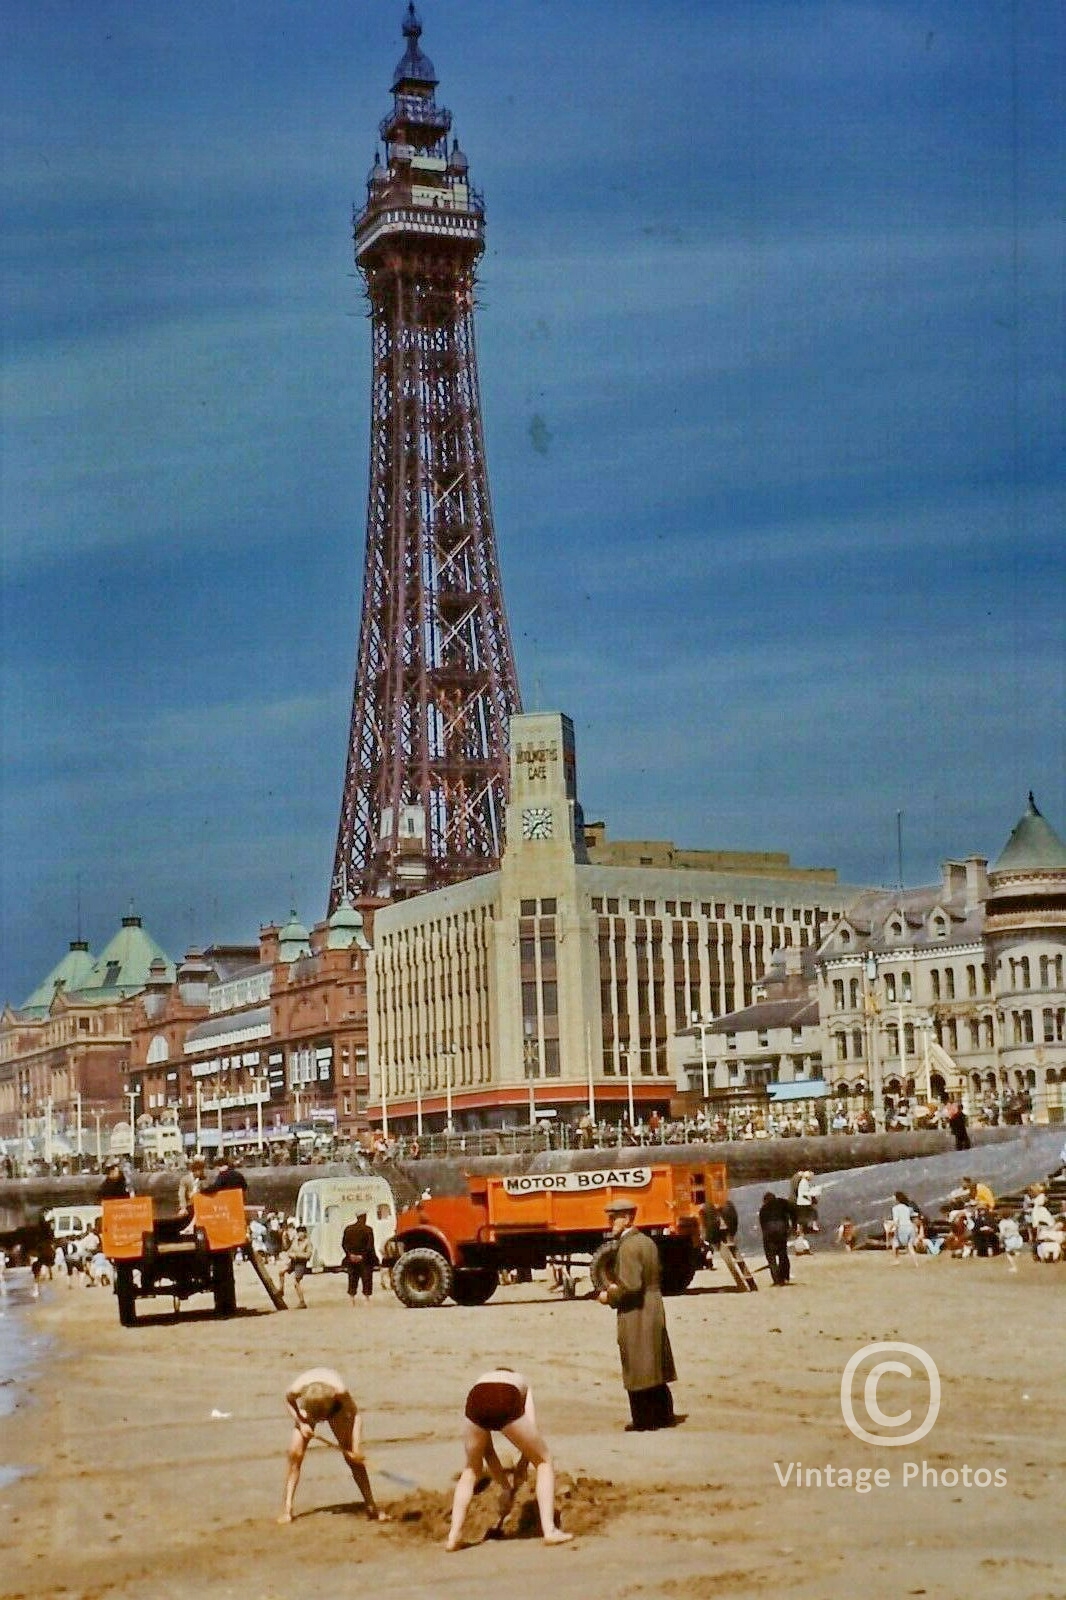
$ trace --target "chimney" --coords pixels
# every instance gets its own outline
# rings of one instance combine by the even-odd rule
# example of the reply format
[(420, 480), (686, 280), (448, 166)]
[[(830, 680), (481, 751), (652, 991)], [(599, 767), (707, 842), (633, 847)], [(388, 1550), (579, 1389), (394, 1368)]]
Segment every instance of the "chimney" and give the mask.
[(278, 957), (279, 929), (277, 924), (262, 925), (259, 932), (259, 939), (260, 965), (267, 967), (272, 967), (277, 964)]
[(987, 869), (988, 865), (987, 858), (972, 855), (965, 860), (966, 882), (966, 910), (976, 909), (986, 901), (989, 890)]

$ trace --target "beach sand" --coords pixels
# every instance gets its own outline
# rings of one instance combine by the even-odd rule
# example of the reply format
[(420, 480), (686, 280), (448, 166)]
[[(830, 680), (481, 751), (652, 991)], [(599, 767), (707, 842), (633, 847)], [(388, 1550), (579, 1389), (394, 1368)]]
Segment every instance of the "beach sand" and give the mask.
[[(307, 1280), (310, 1310), (273, 1314), (248, 1268), (238, 1269), (242, 1316), (217, 1322), (196, 1299), (174, 1320), (165, 1301), (144, 1302), (145, 1323), (123, 1331), (110, 1292), (45, 1286), (34, 1324), (52, 1338), (48, 1363), (5, 1426), (6, 1455), (33, 1470), (1, 1493), (0, 1595), (69, 1600), (224, 1600), (285, 1600), (301, 1596), (460, 1596), (497, 1590), (511, 1600), (731, 1596), (839, 1597), (1046, 1600), (1066, 1593), (1060, 1568), (1066, 1395), (1061, 1312), (1066, 1270), (1023, 1260), (1015, 1277), (1001, 1260), (898, 1262), (866, 1254), (800, 1259), (792, 1287), (731, 1294), (721, 1267), (666, 1307), (680, 1378), (674, 1394), (685, 1425), (656, 1435), (627, 1435), (612, 1313), (592, 1301), (563, 1302), (542, 1282), (502, 1289), (487, 1307), (408, 1312), (388, 1293), (351, 1308), (338, 1275)], [(568, 1546), (544, 1548), (525, 1492), (500, 1538), (443, 1553), (463, 1395), (479, 1372), (501, 1360), (526, 1372), (559, 1470), (561, 1524), (577, 1535)], [(929, 1436), (911, 1447), (882, 1449), (853, 1438), (842, 1421), (839, 1384), (846, 1359), (863, 1344), (884, 1338), (919, 1344), (935, 1360), (942, 1382), (941, 1414)], [(292, 1526), (277, 1526), (289, 1431), (282, 1393), (298, 1370), (323, 1362), (347, 1375), (365, 1416), (366, 1449), (376, 1493), (395, 1521), (371, 1525), (338, 1453), (316, 1444), (307, 1455)], [(806, 1467), (888, 1469), (892, 1484), (863, 1495), (846, 1488), (780, 1486), (777, 1473), (798, 1460)], [(1006, 1473), (1005, 1487), (902, 1486), (904, 1463)], [(890, 1375), (877, 1393), (884, 1410), (924, 1412), (924, 1392)], [(495, 1520), (496, 1490), (475, 1500), (466, 1534), (477, 1540)]]

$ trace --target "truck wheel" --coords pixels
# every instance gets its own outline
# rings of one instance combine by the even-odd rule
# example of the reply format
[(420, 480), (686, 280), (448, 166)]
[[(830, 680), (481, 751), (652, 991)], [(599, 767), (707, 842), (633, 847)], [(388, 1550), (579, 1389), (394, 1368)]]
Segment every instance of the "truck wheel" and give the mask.
[(617, 1251), (617, 1244), (613, 1239), (600, 1245), (591, 1258), (589, 1265), (589, 1275), (593, 1287), (598, 1293), (608, 1287), (612, 1280), (614, 1259)]
[(690, 1244), (679, 1245), (671, 1241), (662, 1241), (659, 1245), (661, 1272), (661, 1288), (664, 1295), (677, 1295), (686, 1291), (693, 1279), (700, 1263), (699, 1251)]
[(136, 1326), (136, 1294), (133, 1278), (133, 1269), (128, 1265), (120, 1263), (116, 1267), (115, 1282), (114, 1287), (118, 1305), (120, 1325), (124, 1327)]
[(492, 1296), (498, 1286), (499, 1276), (496, 1268), (476, 1268), (454, 1271), (450, 1297), (460, 1306), (477, 1306), (486, 1303)]
[(146, 1231), (142, 1235), (142, 1270), (149, 1277), (153, 1277), (157, 1267), (159, 1253), (157, 1240), (153, 1232)]
[(408, 1308), (435, 1307), (441, 1305), (451, 1292), (453, 1275), (451, 1265), (441, 1253), (431, 1248), (423, 1247), (411, 1250), (402, 1255), (392, 1266), (393, 1287), (399, 1301)]
[(233, 1256), (229, 1253), (220, 1253), (213, 1258), (211, 1274), (214, 1299), (214, 1308), (216, 1316), (229, 1317), (237, 1312)]

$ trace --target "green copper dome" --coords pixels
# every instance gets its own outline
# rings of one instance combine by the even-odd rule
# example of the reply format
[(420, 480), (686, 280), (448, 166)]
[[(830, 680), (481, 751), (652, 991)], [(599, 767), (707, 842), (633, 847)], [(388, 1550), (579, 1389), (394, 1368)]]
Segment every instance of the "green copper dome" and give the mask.
[(284, 961), (292, 961), (303, 955), (310, 954), (309, 932), (297, 918), (295, 907), (290, 910), (290, 919), (280, 931), (278, 952), (279, 958)]
[(992, 869), (995, 873), (1023, 871), (1066, 870), (1066, 846), (1040, 812), (1030, 791), (1026, 811), (1013, 830), (1003, 851)]
[(94, 962), (87, 943), (82, 940), (74, 940), (61, 960), (37, 986), (20, 1008), (24, 1012), (44, 1013), (48, 1011), (56, 992), (60, 989), (69, 994), (78, 990), (84, 985), (92, 970)]
[(80, 986), (83, 992), (95, 995), (116, 991), (120, 996), (136, 993), (148, 984), (153, 962), (161, 959), (164, 963), (163, 974), (157, 969), (152, 976), (157, 980), (164, 975), (168, 982), (174, 982), (175, 965), (162, 948), (144, 929), (140, 918), (132, 913), (123, 917), (121, 926), (98, 957), (85, 981)]
[(348, 949), (355, 944), (364, 949), (368, 947), (362, 915), (349, 900), (343, 900), (328, 919), (327, 949)]

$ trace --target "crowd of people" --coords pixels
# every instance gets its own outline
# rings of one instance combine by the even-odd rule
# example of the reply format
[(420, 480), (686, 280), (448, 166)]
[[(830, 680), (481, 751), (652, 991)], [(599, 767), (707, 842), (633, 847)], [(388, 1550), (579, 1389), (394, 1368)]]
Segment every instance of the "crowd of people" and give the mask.
[[(413, 1161), (429, 1155), (490, 1153), (500, 1143), (551, 1149), (636, 1147), (779, 1138), (874, 1134), (878, 1128), (868, 1098), (812, 1099), (787, 1107), (747, 1105), (718, 1110), (702, 1108), (693, 1115), (674, 1119), (653, 1110), (646, 1118), (607, 1120), (586, 1113), (575, 1121), (545, 1119), (534, 1128), (468, 1128), (418, 1135), (377, 1131), (355, 1141), (324, 1134), (309, 1142), (294, 1138), (258, 1149), (253, 1141), (237, 1153), (250, 1164), (261, 1166), (310, 1166), (361, 1159), (372, 1165), (395, 1160)], [(946, 1129), (954, 1134), (958, 1148), (969, 1148), (967, 1126), (992, 1126), (1027, 1123), (1033, 1106), (1026, 1090), (989, 1093), (967, 1114), (958, 1102), (888, 1094), (885, 1098), (884, 1125), (887, 1133)], [(157, 1157), (137, 1154), (137, 1167), (144, 1171), (181, 1170), (185, 1159), (178, 1153)], [(39, 1158), (31, 1163), (27, 1176), (69, 1175), (78, 1165), (68, 1156), (47, 1164)], [(10, 1158), (5, 1158), (7, 1176), (17, 1175)], [(81, 1170), (96, 1170), (97, 1164), (85, 1161)]]
[(92, 1225), (77, 1237), (58, 1242), (48, 1221), (44, 1220), (33, 1232), (33, 1238), (24, 1241), (16, 1240), (0, 1250), (0, 1287), (4, 1283), (8, 1269), (29, 1268), (33, 1282), (32, 1297), (38, 1299), (40, 1282), (65, 1280), (69, 1289), (101, 1287), (108, 1288), (112, 1282), (112, 1265), (102, 1250), (100, 1235)]
[(1010, 1271), (1017, 1271), (1016, 1260), (1027, 1248), (1040, 1263), (1066, 1260), (1066, 1212), (1052, 1210), (1047, 1182), (1033, 1184), (1015, 1201), (999, 1204), (989, 1184), (967, 1176), (949, 1196), (940, 1216), (932, 1217), (903, 1190), (895, 1191), (890, 1214), (873, 1236), (865, 1237), (851, 1217), (844, 1217), (836, 1232), (836, 1240), (847, 1252), (863, 1248), (886, 1248), (894, 1260), (942, 1255), (954, 1259), (1004, 1255)]

